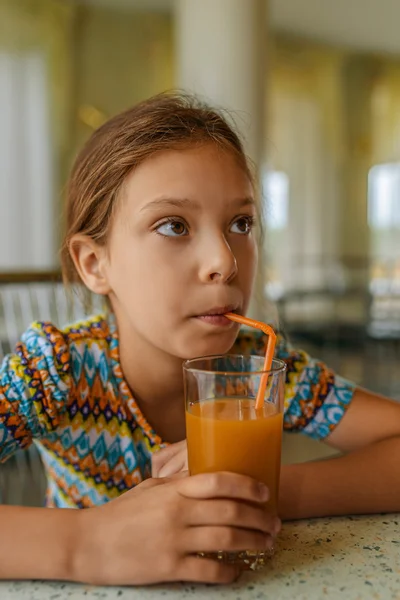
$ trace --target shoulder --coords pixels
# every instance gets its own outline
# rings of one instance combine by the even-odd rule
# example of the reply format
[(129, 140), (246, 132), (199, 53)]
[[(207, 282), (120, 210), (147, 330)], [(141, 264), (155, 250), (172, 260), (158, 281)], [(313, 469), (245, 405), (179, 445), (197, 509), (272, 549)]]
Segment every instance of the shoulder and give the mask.
[(111, 334), (109, 323), (107, 318), (104, 314), (94, 315), (83, 320), (78, 321), (67, 326), (62, 331), (63, 334), (69, 342), (89, 340), (107, 340)]
[(63, 328), (59, 328), (51, 322), (34, 322), (22, 336), (21, 340), (16, 349), (16, 354), (20, 356), (28, 356), (35, 360), (37, 367), (48, 369), (53, 363), (60, 371), (69, 371), (71, 354), (78, 348), (90, 348), (93, 342), (99, 341), (102, 345), (107, 345), (110, 334), (108, 323), (104, 315), (97, 315), (69, 325)]
[(11, 453), (18, 447), (27, 445), (33, 437), (40, 438), (55, 430), (61, 421), (61, 416), (64, 412), (78, 381), (76, 374), (82, 372), (92, 374), (98, 356), (105, 355), (93, 348), (96, 342), (107, 344), (108, 326), (103, 316), (96, 316), (61, 329), (49, 322), (34, 322), (22, 336), (13, 353), (6, 356), (0, 368), (0, 441), (5, 434), (9, 441), (5, 450), (0, 451), (3, 457)]
[(108, 323), (104, 315), (96, 315), (83, 320), (78, 321), (61, 328), (59, 328), (51, 322), (43, 321), (36, 321), (25, 331), (21, 338), (21, 342), (28, 347), (35, 347), (40, 346), (44, 348), (49, 345), (55, 348), (67, 346), (74, 342), (95, 339), (107, 339), (110, 334)]

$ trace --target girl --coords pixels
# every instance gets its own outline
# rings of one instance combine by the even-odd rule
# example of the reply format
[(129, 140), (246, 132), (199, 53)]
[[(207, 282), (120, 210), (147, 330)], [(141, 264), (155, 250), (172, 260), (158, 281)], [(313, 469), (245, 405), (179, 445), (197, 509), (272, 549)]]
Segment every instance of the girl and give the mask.
[[(0, 371), (0, 453), (2, 460), (36, 440), (49, 478), (46, 504), (54, 510), (1, 506), (0, 576), (4, 578), (65, 579), (100, 584), (149, 584), (173, 579), (223, 583), (231, 581), (238, 575), (233, 567), (197, 557), (196, 552), (270, 547), (281, 523), (261, 509), (269, 490), (254, 480), (227, 472), (190, 477), (177, 473), (185, 461), (185, 439), (182, 360), (194, 357), (228, 352), (238, 336), (238, 327), (222, 316), (227, 311), (247, 312), (257, 265), (257, 247), (253, 230), (256, 217), (254, 185), (240, 141), (222, 115), (188, 97), (166, 94), (153, 98), (116, 117), (95, 132), (75, 162), (67, 193), (67, 233), (61, 256), (66, 282), (81, 282), (89, 291), (107, 297), (109, 311), (61, 330), (48, 323), (35, 323), (24, 335), (14, 354), (6, 358)], [(276, 353), (286, 361), (285, 429), (303, 432), (346, 452), (340, 459), (283, 467), (280, 504), (282, 519), (337, 514), (400, 510), (400, 405), (355, 387), (303, 353), (289, 350), (281, 339)], [(263, 339), (254, 337), (254, 351), (264, 352)], [(167, 477), (150, 478), (152, 456), (158, 451), (153, 473)]]

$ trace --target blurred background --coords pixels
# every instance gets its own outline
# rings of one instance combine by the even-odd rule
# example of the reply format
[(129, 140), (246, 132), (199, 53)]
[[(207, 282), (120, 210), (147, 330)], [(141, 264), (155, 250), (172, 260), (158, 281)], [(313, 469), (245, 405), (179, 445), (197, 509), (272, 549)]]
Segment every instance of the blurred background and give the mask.
[(0, 354), (8, 351), (23, 330), (37, 316), (61, 321), (79, 315), (82, 307), (69, 305), (60, 293), (58, 252), (63, 228), (62, 193), (74, 156), (92, 131), (112, 115), (155, 93), (179, 87), (198, 93), (216, 105), (229, 108), (246, 141), (247, 151), (258, 168), (266, 229), (254, 313), (279, 324), (297, 344), (359, 384), (400, 400), (400, 34), (400, 2), (394, 0), (349, 0), (83, 0), (0, 0)]

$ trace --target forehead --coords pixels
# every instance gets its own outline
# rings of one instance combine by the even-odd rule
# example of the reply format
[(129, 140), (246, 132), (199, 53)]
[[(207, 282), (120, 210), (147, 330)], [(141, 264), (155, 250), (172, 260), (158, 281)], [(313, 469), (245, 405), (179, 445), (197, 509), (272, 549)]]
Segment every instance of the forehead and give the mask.
[(200, 200), (204, 198), (226, 200), (239, 197), (253, 197), (254, 193), (251, 179), (244, 166), (233, 153), (213, 144), (209, 144), (198, 147), (179, 150), (171, 150), (159, 152), (147, 159), (131, 172), (125, 180), (123, 188), (123, 196), (131, 205), (132, 201), (139, 210), (146, 202), (163, 195), (179, 198), (188, 198)]

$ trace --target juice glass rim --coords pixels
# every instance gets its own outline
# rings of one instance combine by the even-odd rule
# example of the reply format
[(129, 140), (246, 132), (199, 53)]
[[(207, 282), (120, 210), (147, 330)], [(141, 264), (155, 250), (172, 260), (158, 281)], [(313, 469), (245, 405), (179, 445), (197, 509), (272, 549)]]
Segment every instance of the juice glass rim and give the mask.
[(272, 363), (279, 363), (278, 367), (267, 370), (262, 369), (254, 371), (233, 371), (209, 369), (204, 369), (193, 367), (190, 365), (199, 361), (220, 359), (255, 358), (263, 361), (264, 357), (257, 355), (229, 354), (219, 354), (217, 355), (209, 355), (186, 360), (183, 362), (183, 368), (185, 371), (189, 371), (197, 373), (214, 374), (228, 376), (239, 376), (237, 377), (247, 376), (274, 375), (286, 372), (287, 365), (283, 360), (274, 358)]

